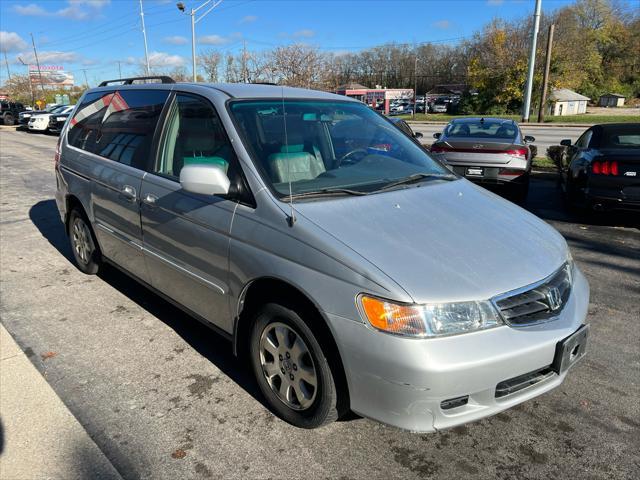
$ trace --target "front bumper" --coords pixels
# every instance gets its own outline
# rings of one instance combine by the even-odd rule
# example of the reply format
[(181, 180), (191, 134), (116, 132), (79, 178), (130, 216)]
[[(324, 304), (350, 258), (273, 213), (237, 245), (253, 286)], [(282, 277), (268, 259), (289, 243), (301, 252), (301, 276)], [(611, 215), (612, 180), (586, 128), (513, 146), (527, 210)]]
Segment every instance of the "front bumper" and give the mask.
[(47, 130), (49, 124), (48, 121), (31, 122), (31, 120), (28, 124), (29, 131), (30, 130), (43, 131)]
[[(453, 427), (492, 415), (551, 390), (561, 384), (567, 373), (546, 375), (541, 381), (514, 393), (496, 396), (496, 387), (505, 381), (543, 369), (553, 363), (558, 342), (573, 334), (585, 321), (589, 298), (589, 286), (581, 272), (576, 267), (571, 296), (558, 319), (547, 323), (521, 328), (502, 326), (488, 330), (455, 336), (430, 339), (418, 339), (404, 338), (379, 332), (362, 323), (328, 315), (342, 358), (348, 382), (352, 410), (361, 415), (391, 425), (412, 431), (429, 432)], [(442, 401), (468, 396), (468, 401), (465, 405), (449, 409), (442, 409)]]

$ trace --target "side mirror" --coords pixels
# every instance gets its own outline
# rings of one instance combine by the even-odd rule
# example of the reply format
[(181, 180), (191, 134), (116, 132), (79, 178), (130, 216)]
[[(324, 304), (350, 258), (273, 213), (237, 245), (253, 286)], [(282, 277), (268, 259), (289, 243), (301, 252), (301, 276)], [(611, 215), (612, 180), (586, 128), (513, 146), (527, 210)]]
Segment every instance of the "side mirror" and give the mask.
[(438, 139), (440, 138), (442, 134), (440, 133), (434, 133), (433, 136), (433, 138)]
[(569, 147), (573, 144), (572, 143), (570, 139), (563, 139), (562, 141), (561, 139), (560, 145)]
[(419, 138), (423, 138), (423, 133), (419, 132), (414, 132), (414, 138), (419, 139)]
[(524, 141), (527, 143), (530, 143), (535, 142), (535, 137), (527, 135), (527, 136), (524, 137)]
[(182, 189), (188, 192), (206, 195), (225, 195), (229, 192), (230, 184), (230, 180), (221, 168), (215, 165), (201, 164), (193, 164), (191, 165), (186, 165), (181, 169), (180, 176), (180, 182)]

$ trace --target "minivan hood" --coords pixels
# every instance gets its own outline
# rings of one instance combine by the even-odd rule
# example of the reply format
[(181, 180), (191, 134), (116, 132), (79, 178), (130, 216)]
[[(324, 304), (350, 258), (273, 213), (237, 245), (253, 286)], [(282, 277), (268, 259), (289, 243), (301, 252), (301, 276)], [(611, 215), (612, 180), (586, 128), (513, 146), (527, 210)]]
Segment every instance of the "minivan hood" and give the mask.
[(416, 187), (357, 197), (345, 197), (295, 203), (295, 210), (381, 270), (396, 282), (418, 303), (424, 302), (482, 300), (536, 282), (551, 274), (567, 260), (567, 247), (564, 238), (550, 226), (530, 213), (466, 180), (428, 182)]

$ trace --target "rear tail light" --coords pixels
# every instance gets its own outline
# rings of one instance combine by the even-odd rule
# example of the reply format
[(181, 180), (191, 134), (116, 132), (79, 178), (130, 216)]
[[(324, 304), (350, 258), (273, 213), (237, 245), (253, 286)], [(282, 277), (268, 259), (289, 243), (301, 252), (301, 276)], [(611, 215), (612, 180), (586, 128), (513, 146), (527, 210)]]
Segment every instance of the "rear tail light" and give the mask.
[(513, 150), (507, 150), (505, 153), (509, 155), (515, 156), (526, 157), (528, 153), (528, 150), (526, 149), (515, 149)]
[(594, 161), (591, 166), (593, 174), (602, 175), (612, 176), (616, 176), (619, 174), (619, 170), (617, 161), (611, 161), (605, 160), (603, 161)]

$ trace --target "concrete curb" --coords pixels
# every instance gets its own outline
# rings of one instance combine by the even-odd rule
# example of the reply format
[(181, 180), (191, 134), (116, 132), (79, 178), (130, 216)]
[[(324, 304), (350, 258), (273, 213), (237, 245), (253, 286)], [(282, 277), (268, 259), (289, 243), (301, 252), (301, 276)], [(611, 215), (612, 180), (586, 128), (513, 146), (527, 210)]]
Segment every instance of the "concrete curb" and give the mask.
[(27, 357), (1, 323), (0, 326), (0, 454), (0, 479), (81, 479), (122, 480), (121, 476)]

